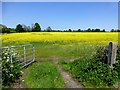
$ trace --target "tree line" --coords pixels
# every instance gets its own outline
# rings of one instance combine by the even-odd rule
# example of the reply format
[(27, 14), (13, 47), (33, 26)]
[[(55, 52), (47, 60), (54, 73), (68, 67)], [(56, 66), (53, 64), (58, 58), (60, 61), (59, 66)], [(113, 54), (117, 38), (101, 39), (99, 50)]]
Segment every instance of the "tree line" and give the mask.
[[(23, 32), (106, 32), (106, 31), (104, 28), (103, 30), (99, 29), (93, 29), (89, 28), (86, 30), (80, 30), (82, 29), (74, 30), (70, 29), (66, 30), (52, 30), (52, 28), (50, 26), (45, 29), (46, 30), (41, 30), (41, 25), (40, 27), (39, 23), (36, 23), (32, 25), (32, 27), (21, 24), (16, 25), (16, 28), (8, 28), (5, 26), (1, 24), (0, 25), (0, 32), (5, 33), (11, 33), (20, 32), (18, 33)], [(111, 29), (110, 33), (111, 32), (120, 32), (120, 30)]]
[(25, 24), (20, 24), (16, 25), (16, 28), (8, 28), (4, 25), (1, 25), (0, 23), (0, 32), (5, 33), (9, 33), (22, 32), (41, 32), (41, 28), (39, 24), (37, 23), (35, 23), (32, 27), (24, 25)]

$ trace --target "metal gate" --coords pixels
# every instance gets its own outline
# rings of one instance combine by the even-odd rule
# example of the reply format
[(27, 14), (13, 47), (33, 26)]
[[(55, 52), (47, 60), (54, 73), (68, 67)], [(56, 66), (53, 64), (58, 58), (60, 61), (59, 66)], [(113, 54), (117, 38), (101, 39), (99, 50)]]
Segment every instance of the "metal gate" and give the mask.
[(14, 49), (14, 52), (18, 54), (17, 58), (18, 56), (18, 61), (20, 61), (19, 65), (20, 63), (22, 66), (23, 67), (27, 66), (34, 62), (35, 60), (35, 49), (33, 45), (31, 44), (26, 44), (26, 45), (12, 46), (3, 47), (2, 49), (9, 49), (10, 53), (9, 51), (10, 55), (10, 60), (12, 64), (14, 61), (15, 60), (12, 60), (13, 53), (12, 49)]

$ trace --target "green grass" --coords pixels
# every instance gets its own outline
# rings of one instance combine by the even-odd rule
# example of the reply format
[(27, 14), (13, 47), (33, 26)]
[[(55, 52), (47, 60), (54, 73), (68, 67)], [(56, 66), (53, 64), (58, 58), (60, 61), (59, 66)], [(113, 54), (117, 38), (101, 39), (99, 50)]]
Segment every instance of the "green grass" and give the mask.
[[(81, 58), (77, 59), (73, 61), (68, 61), (64, 60), (64, 59), (60, 61), (61, 66), (62, 64), (63, 69), (71, 73), (75, 79), (76, 78), (79, 81), (87, 88), (93, 88), (91, 87), (100, 88), (118, 88), (119, 76), (119, 66), (116, 67), (118, 68), (111, 70), (110, 71), (109, 65), (108, 67), (105, 63), (101, 62), (104, 61), (104, 59), (99, 58), (95, 58), (97, 57), (96, 55), (98, 54), (97, 52), (97, 54), (93, 56), (94, 57), (90, 56), (86, 57), (84, 56)], [(115, 64), (118, 65), (118, 63)], [(100, 51), (102, 51), (101, 49)], [(101, 55), (103, 54), (101, 54), (99, 53)], [(101, 59), (102, 61), (100, 61)]]
[[(27, 84), (27, 87), (30, 88), (52, 88), (52, 87), (56, 88), (59, 87), (57, 88), (64, 86), (63, 84), (62, 77), (61, 80), (54, 82), (53, 81), (53, 80), (55, 76), (55, 73), (53, 76), (53, 74), (48, 72), (49, 69), (53, 71), (54, 72), (56, 72), (56, 76), (58, 76), (57, 73), (59, 74), (59, 72), (55, 69), (52, 68), (55, 67), (57, 68), (56, 65), (47, 63), (45, 62), (51, 61), (53, 58), (50, 57), (54, 57), (58, 58), (59, 61), (64, 60), (69, 62), (72, 59), (76, 58), (80, 58), (82, 59), (88, 57), (86, 58), (91, 58), (91, 54), (94, 53), (96, 46), (97, 45), (92, 45), (92, 46), (88, 44), (83, 44), (78, 42), (74, 43), (70, 43), (56, 42), (48, 43), (50, 42), (32, 42), (34, 43), (30, 43), (34, 45), (35, 49), (35, 57), (36, 57), (35, 59), (37, 62), (31, 66), (27, 68), (28, 73), (25, 78), (25, 84)], [(44, 79), (42, 75), (45, 73), (48, 73), (49, 77), (45, 78)], [(13, 45), (17, 46), (18, 45), (14, 43), (10, 44), (13, 46)], [(37, 76), (34, 76), (35, 73), (37, 73)], [(23, 43), (22, 43), (20, 44), (25, 44)], [(7, 44), (5, 45), (10, 45), (8, 44)]]
[[(89, 59), (93, 57), (90, 55), (94, 55), (96, 51), (97, 45), (96, 43), (94, 45), (94, 42), (90, 44), (89, 41), (90, 36), (87, 42), (87, 38), (84, 42), (84, 40), (80, 41), (76, 41), (76, 39), (80, 39), (82, 38), (77, 38), (74, 40), (69, 41), (65, 42), (64, 40), (62, 41), (61, 39), (57, 41), (47, 42), (43, 40), (44, 41), (34, 42), (36, 41), (28, 42), (22, 42), (22, 41), (19, 43), (14, 42), (6, 43), (1, 44), (4, 46), (11, 46), (15, 45), (16, 46), (22, 44), (28, 44), (30, 43), (34, 45), (35, 49), (35, 60), (38, 62), (27, 68), (27, 72), (28, 72), (25, 78), (25, 83), (27, 84), (28, 88), (52, 88), (63, 87), (64, 85), (64, 83), (60, 74), (59, 73), (58, 69), (57, 71), (57, 66), (50, 62), (47, 62), (53, 59), (53, 57), (56, 57), (61, 62), (66, 64), (63, 64), (63, 68), (66, 70), (70, 70), (71, 69), (70, 65), (71, 61), (71, 59), (79, 58), (79, 60), (83, 60), (83, 59), (87, 60), (91, 60)], [(80, 64), (78, 67), (75, 65), (72, 66), (78, 68), (82, 66)], [(98, 46), (104, 45), (101, 41), (101, 45), (100, 42)], [(95, 40), (95, 42), (98, 42), (101, 40)], [(56, 81), (55, 77), (58, 76), (58, 78)], [(107, 39), (106, 39), (102, 41), (105, 41), (105, 43)], [(66, 62), (62, 62), (63, 59)], [(50, 70), (52, 72), (47, 72)], [(101, 36), (100, 38), (97, 39), (101, 39)], [(46, 37), (45, 35), (44, 37)], [(34, 38), (36, 38), (35, 36)], [(40, 36), (39, 38), (41, 38)], [(55, 78), (55, 82), (54, 80)], [(12, 38), (11, 39), (12, 41)], [(43, 62), (40, 62), (41, 61)]]
[(64, 82), (59, 71), (58, 71), (57, 67), (54, 63), (50, 62), (42, 62), (40, 63), (35, 63), (31, 66), (27, 68), (27, 72), (28, 72), (25, 78), (25, 82), (27, 86), (27, 87), (32, 88), (60, 88), (64, 87)]
[[(35, 51), (36, 61), (40, 61), (42, 57), (43, 58), (55, 57), (62, 58), (67, 58), (69, 59), (71, 57), (87, 57), (93, 54), (94, 52), (95, 50), (96, 52), (97, 45), (86, 44), (79, 42), (70, 43), (56, 42), (50, 42), (52, 43), (48, 42), (32, 42), (34, 43), (30, 43), (34, 45), (35, 49)], [(14, 45), (16, 46), (20, 44), (11, 43), (12, 47)], [(9, 43), (7, 44), (8, 43), (2, 45), (5, 46), (9, 45)], [(26, 43), (20, 43), (23, 44), (28, 44)], [(99, 44), (98, 46), (100, 46)]]
[(70, 43), (63, 44), (65, 43), (60, 44), (62, 43), (58, 42), (56, 44), (43, 42), (39, 42), (41, 43), (32, 43), (35, 47), (35, 51), (36, 51), (35, 53), (37, 62), (38, 60), (39, 62), (41, 58), (43, 58), (56, 57), (60, 59), (61, 58), (68, 58), (68, 59), (72, 57), (84, 57), (82, 56), (86, 57), (89, 56), (93, 54), (97, 47), (96, 46), (98, 45), (92, 45), (86, 44), (76, 43), (68, 44)]

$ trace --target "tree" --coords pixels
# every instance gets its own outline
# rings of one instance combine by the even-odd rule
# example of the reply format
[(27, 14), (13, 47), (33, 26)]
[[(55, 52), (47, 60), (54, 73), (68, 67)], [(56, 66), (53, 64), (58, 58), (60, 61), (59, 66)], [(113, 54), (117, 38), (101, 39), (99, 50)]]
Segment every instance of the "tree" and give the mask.
[(25, 31), (22, 26), (23, 25), (19, 24), (17, 25), (15, 30), (17, 31), (15, 32), (24, 32)]
[(35, 32), (40, 32), (41, 30), (41, 28), (39, 24), (37, 23), (36, 22), (32, 28), (32, 31)]
[(103, 29), (102, 32), (105, 32), (105, 29)]
[(91, 32), (91, 29), (89, 27), (87, 31), (86, 29), (87, 32)]
[(95, 29), (95, 32), (100, 32), (100, 29)]
[(68, 31), (71, 32), (73, 30), (69, 29)]
[(28, 32), (32, 31), (31, 30), (31, 27), (29, 26), (27, 26)]
[(47, 27), (47, 29), (45, 29), (49, 32), (52, 31), (51, 27), (49, 27), (51, 26)]
[(81, 32), (81, 29), (78, 29), (78, 32)]
[(117, 32), (120, 32), (120, 30), (117, 30)]
[(27, 26), (23, 24), (22, 26), (25, 32), (29, 32), (30, 30), (29, 26)]
[(95, 30), (93, 29), (90, 31), (95, 32)]
[(0, 24), (0, 33), (6, 33), (7, 26)]
[(10, 33), (10, 29), (8, 28), (2, 28), (2, 33)]
[(111, 32), (115, 32), (115, 30), (113, 29), (111, 29)]

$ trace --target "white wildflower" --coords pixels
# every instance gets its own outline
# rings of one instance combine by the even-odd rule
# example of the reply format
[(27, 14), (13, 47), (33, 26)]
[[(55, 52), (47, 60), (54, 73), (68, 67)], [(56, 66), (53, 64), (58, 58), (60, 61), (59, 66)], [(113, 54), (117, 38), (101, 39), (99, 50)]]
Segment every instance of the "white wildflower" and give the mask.
[(3, 58), (4, 59), (6, 59), (5, 55)]
[(10, 76), (13, 76), (13, 74), (10, 74)]
[(7, 59), (6, 62), (9, 62), (9, 59)]
[(25, 72), (21, 71), (20, 70), (21, 74), (22, 74)]
[(9, 56), (7, 56), (7, 59), (9, 59)]
[(13, 53), (15, 51), (12, 50), (11, 52)]
[(7, 71), (7, 69), (3, 69), (3, 71)]
[(9, 66), (12, 68), (13, 68), (13, 65)]
[(7, 53), (3, 53), (6, 55), (7, 55)]
[(8, 70), (6, 68), (6, 73), (8, 73)]

